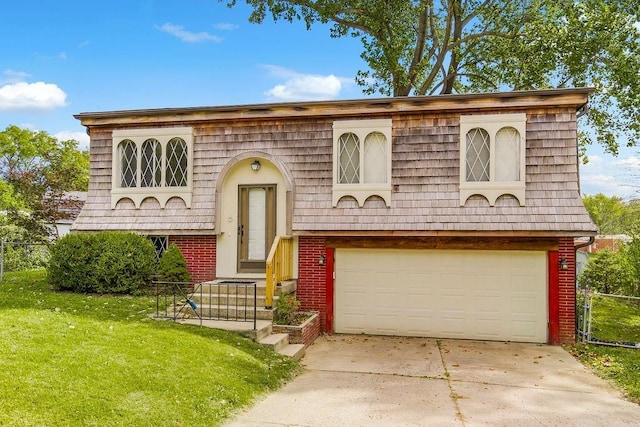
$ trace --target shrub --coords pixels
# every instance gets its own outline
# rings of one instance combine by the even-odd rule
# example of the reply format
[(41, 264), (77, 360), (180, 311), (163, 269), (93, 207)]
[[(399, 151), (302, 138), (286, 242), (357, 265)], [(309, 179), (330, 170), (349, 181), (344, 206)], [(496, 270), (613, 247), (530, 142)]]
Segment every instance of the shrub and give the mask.
[(173, 242), (162, 255), (158, 263), (157, 276), (158, 280), (169, 282), (188, 282), (191, 280), (191, 276), (187, 269), (187, 264), (183, 255), (178, 246)]
[(578, 282), (582, 286), (588, 287), (601, 293), (610, 294), (624, 294), (627, 292), (632, 279), (629, 268), (622, 254), (608, 249), (603, 249), (595, 254), (591, 257), (587, 266), (578, 278)]
[(277, 324), (293, 324), (296, 316), (296, 313), (300, 307), (300, 303), (297, 299), (295, 295), (289, 294), (287, 295), (281, 295), (277, 300), (275, 305), (274, 322)]
[(133, 233), (111, 232), (100, 232), (98, 233), (74, 233), (66, 235), (57, 242), (51, 250), (51, 257), (48, 269), (48, 282), (55, 290), (70, 290), (75, 292), (120, 293), (133, 293), (149, 283), (153, 274), (155, 263), (155, 250), (151, 242), (147, 238)]
[(49, 255), (49, 249), (47, 244), (42, 242), (32, 242), (28, 233), (25, 229), (6, 223), (6, 219), (0, 214), (0, 239), (5, 242), (4, 248), (3, 259), (3, 267), (5, 272), (39, 268), (46, 266)]

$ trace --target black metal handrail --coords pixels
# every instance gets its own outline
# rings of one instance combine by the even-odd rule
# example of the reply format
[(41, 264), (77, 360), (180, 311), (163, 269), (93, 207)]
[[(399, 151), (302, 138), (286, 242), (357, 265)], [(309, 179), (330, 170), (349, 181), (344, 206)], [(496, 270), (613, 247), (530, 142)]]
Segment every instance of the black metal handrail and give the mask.
[[(153, 281), (156, 295), (156, 317), (176, 320), (181, 317), (186, 318), (190, 312), (196, 315), (202, 325), (202, 320), (213, 320), (253, 322), (253, 329), (256, 330), (257, 324), (257, 285), (255, 281), (222, 281), (214, 283), (168, 282), (164, 281)], [(205, 291), (203, 285), (207, 285), (208, 291)]]

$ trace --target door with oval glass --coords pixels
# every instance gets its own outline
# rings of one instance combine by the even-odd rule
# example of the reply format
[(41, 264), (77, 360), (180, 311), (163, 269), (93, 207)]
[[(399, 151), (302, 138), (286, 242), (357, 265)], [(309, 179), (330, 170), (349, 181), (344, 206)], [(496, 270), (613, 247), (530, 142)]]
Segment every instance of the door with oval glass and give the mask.
[(265, 262), (276, 234), (276, 184), (267, 185), (242, 185), (238, 187), (238, 241), (238, 273), (265, 272)]

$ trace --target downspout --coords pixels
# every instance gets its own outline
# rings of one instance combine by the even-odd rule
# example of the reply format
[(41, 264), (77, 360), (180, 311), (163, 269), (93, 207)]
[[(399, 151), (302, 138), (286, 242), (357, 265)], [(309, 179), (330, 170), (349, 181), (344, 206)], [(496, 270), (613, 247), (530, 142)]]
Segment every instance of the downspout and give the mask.
[[(590, 236), (588, 241), (586, 243), (582, 243), (574, 246), (574, 264), (578, 265), (577, 264), (577, 253), (578, 249), (592, 245), (595, 241), (595, 236)], [(577, 297), (578, 295), (576, 291), (574, 294), (574, 307), (576, 308), (575, 323), (575, 329), (574, 333), (577, 335), (579, 331), (577, 307), (577, 302), (578, 304)]]

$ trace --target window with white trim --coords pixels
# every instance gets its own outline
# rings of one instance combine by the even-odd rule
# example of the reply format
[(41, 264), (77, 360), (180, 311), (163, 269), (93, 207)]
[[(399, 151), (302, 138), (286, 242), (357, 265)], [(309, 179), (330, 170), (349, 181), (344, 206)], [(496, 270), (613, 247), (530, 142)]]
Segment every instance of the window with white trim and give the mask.
[(188, 127), (169, 128), (118, 130), (113, 130), (113, 174), (111, 196), (111, 207), (114, 209), (119, 200), (126, 198), (131, 199), (138, 209), (145, 198), (154, 197), (163, 208), (169, 199), (175, 197), (181, 198), (189, 208), (191, 204), (192, 182), (192, 147), (193, 143), (192, 128)]
[(389, 207), (391, 192), (391, 137), (392, 119), (373, 119), (371, 120), (354, 120), (334, 121), (333, 126), (333, 192), (332, 201), (334, 207), (342, 197), (351, 196), (358, 201), (359, 206), (363, 206), (366, 199), (372, 196), (379, 196)]
[(464, 206), (468, 198), (474, 195), (483, 195), (492, 207), (501, 195), (511, 195), (517, 198), (522, 207), (525, 203), (525, 159), (526, 137), (526, 113), (517, 113), (516, 114), (464, 115), (460, 117), (460, 205)]

